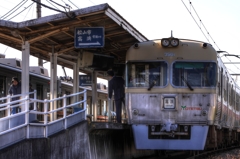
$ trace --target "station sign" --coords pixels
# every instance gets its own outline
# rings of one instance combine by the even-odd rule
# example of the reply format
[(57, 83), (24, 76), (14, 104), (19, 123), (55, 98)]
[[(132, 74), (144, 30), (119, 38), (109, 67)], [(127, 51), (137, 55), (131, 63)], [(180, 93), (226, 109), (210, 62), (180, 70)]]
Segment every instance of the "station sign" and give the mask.
[(104, 33), (104, 28), (102, 27), (82, 27), (80, 28), (75, 28), (74, 45), (75, 48), (100, 48), (104, 47), (104, 38), (105, 40)]
[(92, 86), (92, 80), (91, 75), (79, 75), (79, 86)]

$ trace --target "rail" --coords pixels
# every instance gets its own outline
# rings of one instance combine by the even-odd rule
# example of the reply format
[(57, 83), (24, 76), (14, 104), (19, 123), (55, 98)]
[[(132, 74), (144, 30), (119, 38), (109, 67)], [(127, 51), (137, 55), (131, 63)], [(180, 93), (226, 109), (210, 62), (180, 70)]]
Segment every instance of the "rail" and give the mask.
[[(9, 96), (0, 98), (1, 101), (5, 101), (6, 102), (0, 105), (0, 111), (1, 115), (0, 120), (0, 149), (4, 148), (25, 139), (36, 138), (46, 138), (56, 133), (66, 129), (86, 119), (86, 110), (87, 92), (85, 89), (84, 91), (69, 95), (64, 95), (61, 97), (55, 99), (47, 100), (48, 99), (42, 100), (36, 99), (36, 89), (34, 92), (30, 92), (26, 94), (22, 94), (13, 96)], [(68, 104), (67, 100), (72, 97), (82, 95), (83, 95), (83, 100), (76, 102), (71, 102)], [(13, 114), (11, 113), (11, 109), (15, 107), (16, 108), (21, 108), (20, 112)], [(15, 101), (11, 101), (11, 98), (16, 97), (25, 97)], [(57, 106), (53, 106), (53, 102), (57, 102)], [(30, 94), (35, 96), (33, 98), (29, 98)], [(31, 109), (28, 108), (32, 105)], [(73, 109), (77, 107), (78, 109)], [(74, 112), (73, 110), (78, 110)]]

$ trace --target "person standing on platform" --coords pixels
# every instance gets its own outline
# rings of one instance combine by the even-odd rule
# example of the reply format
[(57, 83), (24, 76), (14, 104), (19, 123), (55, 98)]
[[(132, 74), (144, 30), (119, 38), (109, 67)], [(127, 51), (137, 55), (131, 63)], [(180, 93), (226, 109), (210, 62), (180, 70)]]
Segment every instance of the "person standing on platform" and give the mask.
[(122, 74), (118, 74), (115, 76), (113, 71), (112, 70), (108, 70), (107, 73), (111, 78), (108, 83), (108, 96), (111, 100), (112, 96), (112, 95), (114, 91), (114, 99), (116, 107), (116, 115), (117, 123), (121, 123), (122, 118), (121, 116), (122, 104), (126, 105), (125, 104), (124, 102), (125, 96), (124, 89), (125, 82), (122, 76), (119, 76)]
[[(9, 89), (8, 93), (12, 96), (16, 95), (21, 94), (21, 84), (17, 77), (13, 77), (11, 83), (12, 83)], [(12, 108), (11, 114), (15, 114), (19, 112), (19, 108), (17, 107), (13, 107), (15, 108)], [(11, 98), (11, 101), (15, 101), (20, 99), (20, 97), (15, 97)], [(15, 105), (20, 104), (18, 103), (14, 103), (16, 104), (12, 104)]]

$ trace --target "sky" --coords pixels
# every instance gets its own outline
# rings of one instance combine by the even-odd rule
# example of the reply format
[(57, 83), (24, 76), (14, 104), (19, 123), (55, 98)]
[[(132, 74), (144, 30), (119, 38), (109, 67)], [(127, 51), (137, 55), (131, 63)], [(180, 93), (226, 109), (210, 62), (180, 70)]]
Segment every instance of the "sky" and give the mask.
[[(240, 55), (239, 47), (240, 31), (239, 32), (240, 24), (240, 0), (147, 0), (86, 0), (41, 0), (42, 3), (57, 9), (64, 11), (64, 9), (51, 2), (54, 1), (62, 5), (68, 4), (71, 8), (73, 10), (79, 9), (100, 4), (107, 3), (137, 30), (150, 40), (170, 37), (172, 32), (173, 36), (177, 38), (198, 40), (201, 41), (211, 43), (216, 50), (227, 51), (228, 54)], [(16, 22), (24, 21), (36, 18), (36, 4), (31, 0), (1, 0), (0, 7), (0, 18), (4, 20), (8, 20)], [(4, 45), (0, 45), (1, 53), (5, 54), (7, 58), (16, 58), (21, 59), (21, 52), (15, 50)], [(230, 73), (235, 74), (240, 73), (240, 64), (228, 64), (227, 67)], [(240, 62), (240, 59), (236, 57), (224, 56), (221, 54), (223, 62)], [(42, 17), (58, 13), (55, 11), (42, 7)], [(20, 8), (15, 11), (11, 9), (21, 2), (25, 3)], [(60, 76), (64, 75), (62, 70), (59, 66), (58, 75)], [(72, 76), (71, 70), (67, 70), (67, 75)], [(29, 66), (36, 66), (37, 62), (32, 62)], [(240, 79), (235, 76), (233, 78), (240, 83)], [(43, 66), (49, 69), (49, 62)], [(35, 60), (32, 56), (30, 62)], [(106, 81), (99, 80), (100, 82), (105, 83)], [(12, 10), (15, 12), (8, 12)], [(22, 11), (19, 15), (18, 13)]]

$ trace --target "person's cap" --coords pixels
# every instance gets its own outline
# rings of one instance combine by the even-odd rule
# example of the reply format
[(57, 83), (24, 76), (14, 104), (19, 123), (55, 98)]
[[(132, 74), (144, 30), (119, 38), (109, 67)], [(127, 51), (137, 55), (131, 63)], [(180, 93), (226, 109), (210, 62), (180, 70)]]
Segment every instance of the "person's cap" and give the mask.
[(110, 70), (106, 72), (108, 73), (107, 74), (111, 76), (114, 76), (114, 71)]
[(11, 82), (17, 81), (18, 83), (19, 81), (17, 77), (13, 77)]

